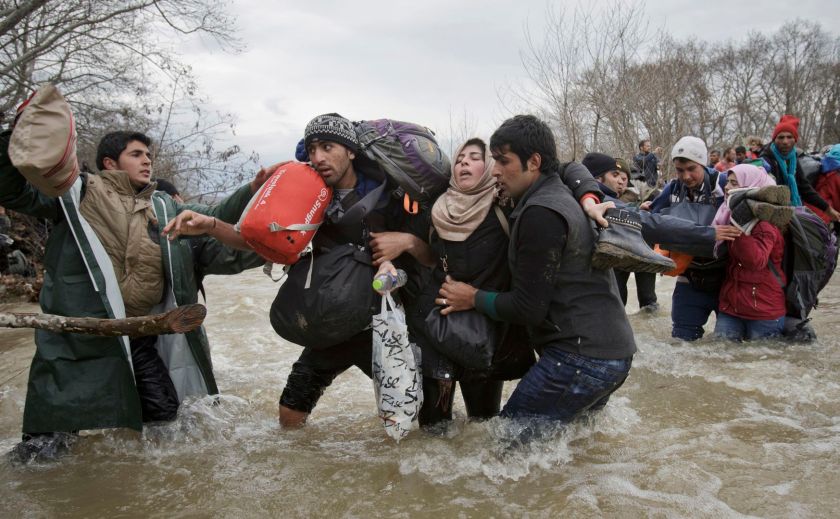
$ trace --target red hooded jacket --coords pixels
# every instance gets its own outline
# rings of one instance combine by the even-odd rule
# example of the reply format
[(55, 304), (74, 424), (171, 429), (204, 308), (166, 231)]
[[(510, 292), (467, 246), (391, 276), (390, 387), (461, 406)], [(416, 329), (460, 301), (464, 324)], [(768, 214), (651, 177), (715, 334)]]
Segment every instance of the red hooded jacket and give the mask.
[(726, 278), (721, 289), (719, 300), (719, 311), (744, 319), (753, 320), (767, 320), (778, 319), (786, 314), (784, 290), (768, 265), (771, 261), (785, 284), (786, 280), (781, 264), (784, 252), (784, 239), (779, 229), (767, 222), (759, 221), (750, 235), (742, 235), (730, 243)]

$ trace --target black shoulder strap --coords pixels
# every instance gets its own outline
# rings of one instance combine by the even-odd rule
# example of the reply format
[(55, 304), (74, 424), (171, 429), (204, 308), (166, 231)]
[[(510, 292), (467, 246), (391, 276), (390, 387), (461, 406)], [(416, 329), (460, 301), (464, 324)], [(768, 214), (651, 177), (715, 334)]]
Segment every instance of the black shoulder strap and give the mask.
[(708, 174), (709, 181), (708, 185), (704, 187), (706, 191), (706, 203), (712, 204), (715, 187), (719, 181), (720, 171), (715, 170), (715, 174)]
[(784, 288), (785, 286), (783, 282), (780, 274), (771, 260), (769, 261), (768, 262), (768, 266), (774, 276), (781, 287)]
[(353, 196), (357, 201), (345, 210), (344, 214), (339, 221), (342, 223), (351, 223), (360, 222), (370, 212), (377, 208), (379, 202), (388, 182), (382, 182), (379, 186), (360, 199), (358, 199), (358, 195), (354, 191), (349, 194), (345, 198)]

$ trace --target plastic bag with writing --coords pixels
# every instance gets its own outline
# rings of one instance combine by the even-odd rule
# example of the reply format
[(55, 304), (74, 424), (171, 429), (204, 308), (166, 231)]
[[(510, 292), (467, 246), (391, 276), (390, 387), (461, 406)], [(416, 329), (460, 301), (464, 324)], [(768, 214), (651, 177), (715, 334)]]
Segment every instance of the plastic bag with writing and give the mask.
[(422, 374), (419, 348), (409, 342), (404, 310), (396, 305), (391, 295), (387, 294), (382, 299), (381, 313), (372, 317), (373, 339), (372, 366), (374, 389), (378, 407), (378, 413), (384, 424), (386, 433), (394, 439), (398, 441), (418, 427), (419, 412), (423, 402), (422, 381)]

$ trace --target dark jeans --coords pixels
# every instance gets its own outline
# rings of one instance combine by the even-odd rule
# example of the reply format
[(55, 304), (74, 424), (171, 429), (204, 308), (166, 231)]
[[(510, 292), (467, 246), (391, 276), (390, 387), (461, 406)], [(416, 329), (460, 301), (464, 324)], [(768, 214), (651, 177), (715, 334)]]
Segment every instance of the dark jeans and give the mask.
[(343, 343), (323, 350), (304, 349), (299, 358), (293, 365), (280, 399), (280, 404), (293, 410), (310, 413), (334, 378), (354, 365), (363, 371), (368, 377), (372, 377), (372, 330), (366, 330), (352, 337)]
[(165, 364), (159, 355), (155, 347), (157, 336), (146, 336), (129, 340), (136, 385), (140, 398), (143, 422), (164, 421), (170, 421), (176, 418), (179, 405), (178, 395)]
[[(500, 409), (503, 381), (483, 378), (459, 380), (458, 382), (469, 418), (486, 419), (497, 415)], [(456, 382), (451, 380), (441, 380), (424, 376), (423, 385), (424, 401), (420, 411), (419, 422), (421, 426), (429, 426), (452, 419), (452, 407), (454, 399), (454, 389)]]
[(599, 359), (563, 351), (555, 347), (544, 347), (538, 361), (520, 381), (501, 412), (502, 417), (517, 418), (547, 418), (557, 423), (568, 423), (584, 411), (602, 409), (606, 404), (611, 394), (621, 386), (628, 376), (632, 362), (632, 357), (617, 360)]
[[(650, 273), (636, 272), (635, 277), (637, 288), (637, 295), (640, 308), (657, 303), (657, 297), (655, 291), (656, 277), (656, 273)], [(626, 305), (628, 298), (627, 284), (631, 273), (626, 271), (614, 270), (614, 272), (623, 304)]]
[(686, 341), (692, 341), (702, 338), (704, 332), (703, 328), (712, 312), (717, 312), (718, 300), (718, 295), (693, 288), (689, 283), (678, 281), (675, 285), (672, 300), (672, 336)]

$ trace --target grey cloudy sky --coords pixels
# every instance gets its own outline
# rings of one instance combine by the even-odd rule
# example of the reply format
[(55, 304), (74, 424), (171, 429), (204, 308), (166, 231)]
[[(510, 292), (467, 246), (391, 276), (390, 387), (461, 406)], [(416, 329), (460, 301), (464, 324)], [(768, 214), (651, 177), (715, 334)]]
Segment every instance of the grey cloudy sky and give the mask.
[[(236, 144), (259, 153), (264, 164), (290, 158), (307, 121), (319, 113), (336, 111), (351, 119), (393, 118), (421, 123), (441, 134), (448, 134), (451, 115), (458, 121), (466, 113), (479, 135), (486, 137), (508, 114), (498, 101), (499, 90), (526, 84), (519, 54), (524, 47), (526, 25), (539, 35), (544, 22), (547, 5), (573, 10), (577, 2), (534, 0), (406, 1), (328, 0), (296, 1), (238, 0), (231, 3), (247, 50), (235, 55), (215, 51), (196, 42), (183, 48), (185, 60), (193, 65), (203, 90), (218, 109), (238, 115)], [(828, 32), (839, 34), (833, 23), (840, 19), (840, 2), (833, 0), (749, 0), (745, 1), (697, 0), (649, 0), (643, 5), (652, 31), (666, 30), (679, 39), (694, 37), (710, 41), (742, 38), (748, 31), (775, 32), (781, 25), (797, 17), (820, 21)], [(597, 2), (598, 8), (607, 8), (615, 2)]]

